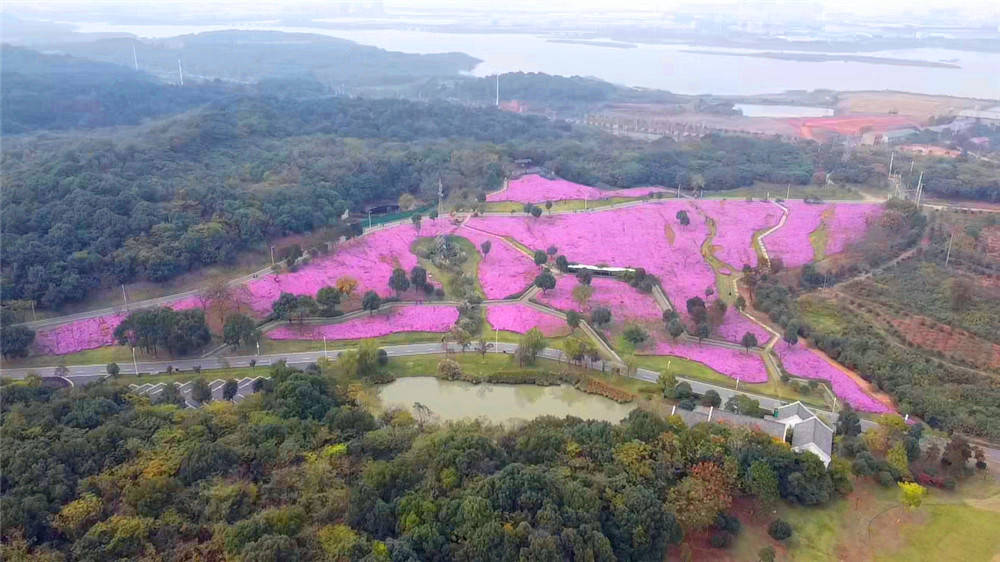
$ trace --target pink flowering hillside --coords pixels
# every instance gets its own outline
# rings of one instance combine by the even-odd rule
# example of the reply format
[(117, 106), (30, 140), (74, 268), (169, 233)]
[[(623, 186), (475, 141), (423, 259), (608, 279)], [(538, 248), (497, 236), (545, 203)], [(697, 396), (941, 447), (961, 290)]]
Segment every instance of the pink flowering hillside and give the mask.
[(845, 250), (847, 246), (861, 239), (868, 227), (869, 221), (877, 219), (883, 211), (882, 205), (862, 203), (838, 203), (835, 208), (832, 224), (828, 225), (829, 232), (826, 250), (827, 255), (839, 253)]
[[(705, 239), (707, 231), (703, 220), (688, 202), (672, 200), (635, 207), (588, 213), (545, 216), (539, 218), (490, 216), (470, 219), (467, 226), (491, 233), (510, 236), (530, 248), (543, 249), (553, 245), (572, 262), (642, 268), (659, 277), (666, 293), (674, 303), (682, 303), (692, 296), (704, 295), (705, 288), (715, 284), (714, 274), (701, 255), (700, 248)], [(692, 223), (682, 227), (674, 216), (680, 208), (688, 211)], [(673, 243), (668, 238), (668, 226)]]
[[(703, 344), (679, 342), (675, 342), (669, 339), (657, 341), (655, 348), (645, 353), (656, 355), (672, 355), (701, 363), (718, 372), (738, 380), (749, 383), (759, 383), (766, 382), (768, 378), (767, 371), (763, 360), (758, 354)], [(681, 370), (677, 374), (684, 375)]]
[(487, 299), (501, 299), (519, 293), (529, 286), (540, 271), (531, 258), (498, 236), (489, 235), (477, 230), (463, 227), (454, 233), (471, 241), (482, 254), (481, 244), (488, 239), (491, 243), (491, 250), (481, 261), (479, 265), (478, 278)]
[(779, 342), (774, 348), (784, 369), (792, 375), (803, 378), (825, 380), (830, 382), (835, 395), (851, 404), (856, 410), (878, 413), (892, 411), (885, 404), (867, 394), (853, 379), (819, 355), (803, 345), (790, 346), (783, 342)]
[(296, 339), (309, 340), (320, 340), (325, 337), (330, 340), (348, 340), (377, 337), (400, 332), (448, 332), (457, 320), (459, 315), (458, 311), (455, 307), (433, 305), (415, 306), (395, 307), (371, 316), (363, 316), (340, 323), (324, 325), (308, 325), (284, 324), (268, 332), (267, 337), (276, 340)]
[(758, 342), (762, 347), (772, 337), (770, 333), (759, 325), (745, 317), (734, 307), (730, 306), (727, 310), (722, 324), (715, 329), (718, 336), (728, 341), (735, 343), (740, 343), (745, 333), (749, 332), (754, 334)]
[(122, 313), (76, 321), (51, 328), (37, 330), (34, 346), (37, 353), (42, 354), (62, 355), (106, 346), (114, 344), (113, 332), (125, 318), (127, 314)]
[(814, 250), (810, 242), (809, 234), (819, 228), (822, 221), (822, 214), (829, 209), (829, 205), (820, 205), (808, 204), (801, 201), (787, 201), (783, 203), (789, 210), (788, 218), (783, 226), (766, 237), (764, 243), (771, 257), (781, 257), (786, 267), (797, 267), (814, 260)]
[(564, 275), (559, 278), (555, 289), (537, 295), (535, 299), (542, 303), (564, 311), (573, 310), (586, 314), (596, 307), (605, 307), (611, 310), (613, 322), (632, 320), (639, 321), (659, 321), (662, 317), (662, 312), (651, 295), (642, 293), (623, 282), (604, 277), (594, 278), (591, 283), (594, 293), (585, 307), (581, 307), (572, 299), (572, 290), (580, 284), (574, 276)]
[(522, 303), (508, 305), (496, 305), (487, 307), (486, 320), (494, 329), (519, 333), (525, 333), (536, 326), (545, 336), (552, 337), (566, 335), (570, 330), (565, 320), (556, 316), (545, 313)]
[[(116, 344), (113, 334), (116, 327), (127, 317), (127, 313), (117, 313), (93, 318), (78, 320), (50, 328), (42, 328), (37, 331), (34, 346), (36, 353), (44, 355), (62, 355)], [(200, 296), (190, 296), (167, 304), (171, 308), (178, 311), (204, 307), (203, 300)]]
[(717, 259), (737, 270), (741, 270), (744, 264), (757, 267), (757, 254), (753, 247), (753, 239), (754, 233), (774, 226), (778, 223), (783, 211), (773, 203), (718, 200), (701, 200), (695, 204), (705, 214), (714, 220), (716, 227), (716, 234), (713, 240), (714, 254)]
[(419, 231), (411, 224), (402, 224), (349, 240), (327, 255), (319, 257), (295, 272), (268, 275), (248, 283), (252, 309), (260, 313), (269, 312), (274, 301), (284, 292), (300, 295), (314, 295), (323, 286), (333, 286), (340, 277), (349, 276), (358, 281), (357, 293), (361, 294), (372, 289), (382, 296), (392, 296), (392, 291), (387, 284), (393, 268), (400, 267), (408, 271), (418, 263), (417, 257), (410, 251), (411, 244), (419, 237), (431, 236), (452, 231), (454, 227), (443, 218), (435, 221), (425, 220)]
[(561, 179), (550, 180), (541, 176), (532, 174), (511, 180), (505, 190), (489, 194), (486, 198), (488, 202), (511, 201), (529, 203), (541, 203), (547, 201), (574, 200), (595, 200), (619, 197), (643, 197), (651, 193), (667, 191), (660, 187), (640, 187), (627, 189), (609, 190), (602, 190)]

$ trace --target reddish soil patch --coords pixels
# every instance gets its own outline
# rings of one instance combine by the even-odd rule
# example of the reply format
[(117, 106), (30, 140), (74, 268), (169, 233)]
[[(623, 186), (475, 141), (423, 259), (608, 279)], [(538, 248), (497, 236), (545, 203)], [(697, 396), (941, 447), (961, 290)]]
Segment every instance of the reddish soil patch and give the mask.
[(953, 355), (980, 366), (991, 368), (1000, 368), (1000, 346), (984, 340), (969, 332), (938, 323), (931, 319), (920, 316), (910, 316), (906, 317), (894, 317), (888, 320), (900, 333), (907, 342), (928, 349), (941, 352), (947, 355)]
[(983, 229), (980, 234), (980, 239), (986, 249), (986, 252), (989, 257), (994, 260), (1000, 260), (1000, 225), (995, 226), (991, 226)]
[(847, 115), (843, 116), (812, 118), (794, 118), (786, 119), (786, 122), (799, 128), (803, 137), (813, 139), (826, 133), (831, 132), (846, 136), (859, 136), (869, 131), (882, 132), (894, 129), (919, 126), (918, 122), (908, 117), (903, 116), (869, 115)]

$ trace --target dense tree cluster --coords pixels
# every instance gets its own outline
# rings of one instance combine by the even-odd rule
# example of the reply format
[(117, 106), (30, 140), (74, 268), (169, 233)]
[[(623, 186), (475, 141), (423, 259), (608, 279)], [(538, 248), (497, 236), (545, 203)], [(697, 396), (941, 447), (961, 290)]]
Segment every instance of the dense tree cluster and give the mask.
[(147, 118), (178, 113), (230, 95), (230, 89), (215, 83), (181, 88), (160, 83), (152, 76), (123, 66), (62, 56), (48, 55), (22, 48), (4, 45), (0, 50), (4, 62), (0, 78), (0, 101), (2, 105), (0, 127), (5, 135), (25, 133), (39, 129), (62, 129), (102, 127), (118, 125), (135, 125)]
[(892, 395), (908, 411), (923, 418), (931, 427), (962, 432), (994, 439), (1000, 437), (995, 421), (1000, 414), (1000, 388), (990, 376), (947, 364), (914, 350), (893, 345), (879, 329), (862, 319), (846, 314), (839, 318), (848, 328), (837, 330), (822, 326), (812, 326), (802, 318), (791, 290), (766, 276), (757, 284), (755, 306), (784, 328), (786, 342), (791, 338), (806, 337), (834, 359)]
[(666, 545), (679, 542), (685, 533), (713, 527), (738, 530), (739, 523), (726, 514), (734, 497), (755, 488), (804, 505), (823, 504), (835, 493), (830, 475), (814, 455), (795, 453), (764, 434), (710, 423), (687, 429), (678, 417), (665, 420), (638, 410), (619, 424), (547, 417), (510, 429), (473, 423), (426, 425), (404, 411), (390, 410), (376, 418), (353, 402), (338, 367), (294, 369), (278, 363), (261, 393), (236, 405), (220, 402), (193, 411), (131, 399), (112, 386), (54, 391), (32, 381), (8, 383), (3, 390), (5, 453), (2, 457), (5, 559), (31, 547), (35, 555), (62, 553), (84, 561), (155, 556), (166, 560), (221, 558), (248, 560), (332, 559), (401, 560), (564, 560), (663, 560)]
[(174, 355), (183, 355), (200, 349), (211, 341), (211, 334), (206, 323), (204, 311), (200, 309), (176, 311), (170, 308), (153, 308), (132, 312), (114, 329), (114, 337), (119, 344), (139, 348), (146, 352), (156, 354), (161, 348)]

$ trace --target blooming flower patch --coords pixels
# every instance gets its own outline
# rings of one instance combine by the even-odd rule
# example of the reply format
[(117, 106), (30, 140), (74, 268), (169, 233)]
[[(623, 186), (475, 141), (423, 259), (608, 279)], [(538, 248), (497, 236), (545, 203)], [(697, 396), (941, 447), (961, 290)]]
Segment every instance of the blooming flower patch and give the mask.
[(448, 332), (460, 316), (456, 307), (433, 305), (413, 305), (415, 306), (394, 307), (370, 316), (363, 316), (335, 324), (315, 325), (284, 324), (268, 332), (267, 337), (276, 340), (319, 340), (325, 338), (331, 340), (347, 340), (378, 337), (401, 332)]
[(764, 345), (772, 337), (770, 333), (754, 322), (745, 317), (734, 307), (731, 306), (727, 309), (722, 323), (715, 329), (718, 336), (728, 341), (736, 343), (740, 343), (745, 333), (750, 332), (756, 337), (759, 344)]
[(759, 383), (766, 382), (768, 378), (766, 367), (763, 360), (758, 354), (703, 344), (680, 342), (676, 342), (669, 340), (659, 340), (653, 349), (642, 353), (653, 355), (672, 355), (701, 363), (718, 372), (735, 379), (749, 383)]
[[(117, 313), (98, 317), (79, 320), (56, 326), (37, 330), (34, 344), (35, 352), (44, 355), (61, 355), (113, 345), (116, 343), (113, 333), (119, 324), (127, 317), (127, 313)], [(167, 304), (171, 308), (178, 311), (204, 307), (203, 300), (197, 296), (190, 296)]]
[(828, 205), (807, 204), (801, 201), (787, 201), (783, 203), (789, 210), (788, 218), (783, 226), (766, 237), (764, 242), (770, 257), (781, 257), (786, 267), (797, 267), (814, 260), (814, 249), (810, 242), (809, 234), (819, 228), (822, 221), (822, 214), (829, 209)]
[(523, 334), (536, 326), (545, 336), (552, 337), (565, 335), (570, 332), (569, 327), (564, 319), (544, 312), (522, 303), (508, 305), (496, 305), (487, 307), (486, 319), (494, 329), (519, 333)]
[(539, 272), (539, 268), (532, 259), (500, 237), (491, 235), (469, 228), (462, 227), (454, 233), (471, 241), (482, 255), (481, 244), (488, 239), (491, 243), (491, 251), (484, 256), (479, 265), (478, 278), (487, 299), (502, 299), (521, 292), (530, 285)]
[(784, 369), (794, 376), (811, 379), (825, 380), (830, 382), (835, 395), (851, 404), (856, 410), (878, 413), (882, 413), (892, 411), (885, 404), (867, 394), (852, 378), (812, 350), (802, 345), (790, 346), (783, 342), (779, 342), (774, 349)]
[(114, 344), (115, 340), (113, 334), (118, 325), (126, 318), (127, 314), (121, 313), (75, 321), (51, 328), (37, 330), (34, 346), (37, 353), (49, 355), (62, 355)]
[(411, 244), (419, 237), (432, 236), (453, 231), (454, 227), (442, 218), (434, 221), (425, 220), (418, 231), (412, 224), (402, 224), (349, 240), (335, 249), (332, 253), (318, 258), (294, 272), (267, 275), (249, 282), (248, 286), (252, 308), (259, 313), (269, 312), (274, 301), (284, 292), (300, 295), (315, 295), (320, 288), (334, 285), (339, 277), (350, 276), (358, 281), (357, 293), (361, 294), (372, 289), (382, 297), (390, 296), (394, 293), (387, 284), (393, 268), (400, 267), (408, 271), (418, 264), (417, 258), (410, 250)]
[(832, 224), (828, 225), (829, 232), (827, 241), (826, 254), (830, 255), (844, 251), (848, 245), (859, 240), (864, 236), (870, 221), (881, 215), (883, 209), (880, 205), (865, 203), (838, 203), (835, 207)]
[[(683, 303), (692, 296), (704, 295), (706, 288), (715, 285), (714, 274), (699, 252), (707, 234), (704, 220), (687, 201), (668, 200), (629, 208), (613, 209), (601, 212), (544, 216), (539, 218), (494, 216), (471, 218), (466, 225), (486, 232), (508, 236), (531, 248), (543, 249), (554, 246), (572, 262), (597, 265), (640, 267), (659, 277), (665, 292), (683, 310)], [(681, 226), (674, 215), (681, 209), (688, 211), (691, 221), (688, 226)], [(669, 241), (666, 233), (668, 226), (673, 233), (673, 243)]]
[(700, 200), (695, 203), (700, 210), (713, 219), (716, 226), (716, 233), (712, 243), (715, 258), (740, 271), (745, 263), (755, 268), (757, 265), (757, 254), (753, 247), (753, 237), (755, 232), (775, 226), (779, 221), (783, 211), (771, 202), (753, 202), (725, 200)]
[(511, 201), (529, 203), (541, 203), (547, 201), (574, 200), (595, 200), (619, 197), (643, 197), (651, 193), (668, 191), (661, 187), (641, 187), (613, 190), (603, 190), (579, 184), (562, 179), (551, 180), (532, 173), (510, 181), (506, 189), (487, 195), (487, 202), (494, 202)]
[(586, 314), (596, 307), (607, 307), (612, 313), (613, 322), (633, 320), (642, 321), (656, 321), (662, 319), (662, 313), (652, 295), (640, 292), (624, 282), (604, 277), (596, 277), (590, 282), (594, 292), (585, 307), (581, 307), (572, 297), (573, 289), (580, 284), (574, 276), (565, 274), (558, 279), (555, 289), (536, 295), (535, 300), (555, 308), (566, 311), (573, 310)]

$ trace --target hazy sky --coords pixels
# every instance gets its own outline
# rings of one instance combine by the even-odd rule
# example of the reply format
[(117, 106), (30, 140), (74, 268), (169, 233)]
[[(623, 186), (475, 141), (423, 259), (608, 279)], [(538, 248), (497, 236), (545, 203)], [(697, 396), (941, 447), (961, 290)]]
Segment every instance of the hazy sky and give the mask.
[[(880, 16), (909, 13), (918, 16), (934, 13), (969, 16), (969, 23), (986, 23), (979, 18), (995, 21), (1000, 15), (1000, 0), (848, 0), (712, 0), (703, 2), (688, 0), (548, 0), (509, 0), (499, 3), (494, 0), (382, 0), (387, 13), (430, 10), (491, 12), (496, 13), (515, 11), (578, 12), (606, 12), (651, 11), (664, 12), (700, 6), (707, 11), (724, 10), (728, 7), (751, 13), (757, 10), (779, 12), (783, 9), (811, 15), (828, 14), (848, 14), (858, 16)], [(68, 14), (78, 18), (81, 14), (182, 18), (206, 16), (241, 18), (251, 14), (278, 17), (282, 15), (324, 15), (337, 10), (342, 5), (375, 5), (379, 0), (288, 0), (284, 2), (258, 2), (235, 0), (162, 0), (158, 1), (128, 0), (5, 0), (3, 10), (15, 13), (57, 19)]]

